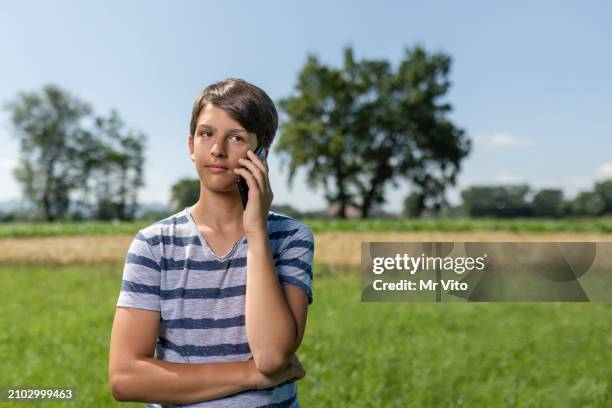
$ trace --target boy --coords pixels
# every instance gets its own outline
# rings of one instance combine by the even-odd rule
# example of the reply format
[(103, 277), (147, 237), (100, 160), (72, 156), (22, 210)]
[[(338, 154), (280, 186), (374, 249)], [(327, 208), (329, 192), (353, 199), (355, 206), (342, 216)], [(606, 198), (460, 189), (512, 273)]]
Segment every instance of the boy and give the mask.
[[(148, 402), (152, 408), (163, 404), (186, 404), (191, 407), (299, 407), (296, 380), (306, 375), (295, 354), (302, 340), (307, 316), (307, 307), (312, 301), (312, 283), (313, 235), (309, 228), (295, 219), (269, 211), (273, 197), (268, 176), (268, 167), (252, 152), (262, 143), (267, 154), (277, 129), (278, 117), (273, 102), (263, 90), (243, 80), (231, 78), (206, 87), (196, 100), (192, 111), (188, 147), (200, 179), (200, 197), (195, 205), (139, 231), (128, 251), (111, 336), (109, 359), (109, 381), (116, 400)], [(236, 181), (238, 176), (243, 177), (249, 188), (247, 206), (243, 207)]]

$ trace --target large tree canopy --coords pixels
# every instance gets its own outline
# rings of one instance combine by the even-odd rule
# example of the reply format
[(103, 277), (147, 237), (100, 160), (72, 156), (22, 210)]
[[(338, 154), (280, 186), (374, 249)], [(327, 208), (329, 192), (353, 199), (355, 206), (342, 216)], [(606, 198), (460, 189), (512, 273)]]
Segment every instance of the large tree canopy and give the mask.
[(91, 216), (103, 219), (133, 219), (137, 203), (137, 191), (143, 184), (144, 147), (146, 138), (143, 133), (124, 130), (124, 124), (116, 111), (112, 111), (108, 118), (94, 117), (91, 106), (54, 85), (46, 85), (41, 92), (22, 92), (5, 106), (10, 112), (15, 135), (20, 141), (19, 163), (14, 172), (26, 198), (37, 206), (40, 218), (51, 221), (69, 216), (69, 210), (73, 208), (73, 216), (87, 211)]
[(320, 64), (316, 56), (310, 55), (299, 75), (294, 94), (278, 101), (283, 113), (279, 138), (275, 151), (280, 153), (282, 164), (289, 167), (288, 181), (291, 186), (296, 171), (301, 167), (306, 168), (309, 187), (323, 186), (328, 203), (338, 205), (340, 218), (346, 216), (345, 210), (349, 204), (361, 208), (362, 217), (366, 218), (372, 209), (385, 203), (384, 189), (389, 182), (397, 188), (399, 179), (410, 180), (425, 205), (438, 209), (446, 203), (444, 191), (447, 187), (455, 184), (461, 161), (470, 152), (471, 142), (446, 116), (452, 107), (441, 99), (449, 89), (448, 75), (451, 61), (449, 56), (442, 54), (429, 55), (420, 47), (405, 50), (405, 56), (395, 71), (385, 60), (354, 60), (352, 48), (346, 48), (344, 54), (344, 66), (338, 69)]

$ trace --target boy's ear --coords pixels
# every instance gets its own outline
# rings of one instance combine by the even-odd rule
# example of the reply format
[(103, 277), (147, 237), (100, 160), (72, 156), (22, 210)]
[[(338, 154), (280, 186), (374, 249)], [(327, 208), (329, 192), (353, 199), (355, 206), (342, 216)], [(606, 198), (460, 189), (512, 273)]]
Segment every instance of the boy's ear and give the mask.
[(188, 135), (188, 147), (190, 151), (190, 153), (193, 152), (193, 137), (190, 135)]
[(193, 155), (194, 155), (193, 137), (190, 134), (188, 137), (188, 147), (190, 156), (193, 161), (194, 159)]

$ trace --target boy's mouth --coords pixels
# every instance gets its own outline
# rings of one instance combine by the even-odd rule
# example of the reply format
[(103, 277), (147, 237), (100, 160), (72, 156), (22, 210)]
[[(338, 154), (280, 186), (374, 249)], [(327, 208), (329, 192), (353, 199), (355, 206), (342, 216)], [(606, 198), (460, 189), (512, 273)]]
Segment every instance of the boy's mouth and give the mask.
[(226, 167), (219, 165), (207, 165), (206, 167), (214, 169), (227, 170), (227, 167)]

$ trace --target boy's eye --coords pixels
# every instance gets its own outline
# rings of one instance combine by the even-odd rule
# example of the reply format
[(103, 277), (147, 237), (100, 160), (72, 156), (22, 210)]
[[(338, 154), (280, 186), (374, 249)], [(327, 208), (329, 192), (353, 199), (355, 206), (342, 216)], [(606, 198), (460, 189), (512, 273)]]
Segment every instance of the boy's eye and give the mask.
[[(242, 136), (238, 134), (233, 134), (228, 137), (235, 141), (240, 142), (246, 142), (246, 139)], [(214, 132), (206, 130), (205, 130), (198, 134), (202, 137), (204, 137), (208, 138), (213, 136)]]

